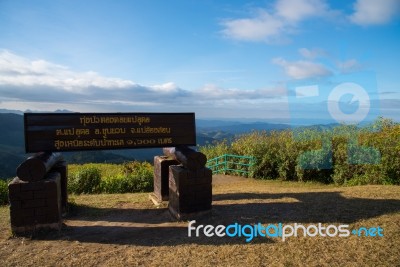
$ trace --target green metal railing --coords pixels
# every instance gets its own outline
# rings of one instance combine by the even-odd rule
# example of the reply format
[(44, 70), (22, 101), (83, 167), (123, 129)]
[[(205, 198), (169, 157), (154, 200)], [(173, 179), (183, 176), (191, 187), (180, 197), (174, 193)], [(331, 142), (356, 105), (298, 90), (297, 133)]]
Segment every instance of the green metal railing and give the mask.
[(229, 172), (235, 172), (243, 174), (249, 174), (249, 168), (255, 164), (255, 158), (251, 156), (243, 156), (228, 154), (224, 154), (224, 155), (211, 159), (207, 161), (207, 167), (213, 171), (213, 174), (221, 173), (226, 174)]

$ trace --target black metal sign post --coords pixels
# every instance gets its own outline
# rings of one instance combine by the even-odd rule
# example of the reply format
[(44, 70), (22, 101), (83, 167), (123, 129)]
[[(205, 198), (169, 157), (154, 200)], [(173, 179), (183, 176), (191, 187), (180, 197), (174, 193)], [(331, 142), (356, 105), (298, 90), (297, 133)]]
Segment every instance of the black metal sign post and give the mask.
[(170, 147), (184, 145), (192, 146), (196, 145), (195, 113), (24, 113), (25, 143), (25, 148), (27, 153), (47, 151), (45, 152), (70, 151), (95, 150), (126, 149), (141, 148), (164, 147)]

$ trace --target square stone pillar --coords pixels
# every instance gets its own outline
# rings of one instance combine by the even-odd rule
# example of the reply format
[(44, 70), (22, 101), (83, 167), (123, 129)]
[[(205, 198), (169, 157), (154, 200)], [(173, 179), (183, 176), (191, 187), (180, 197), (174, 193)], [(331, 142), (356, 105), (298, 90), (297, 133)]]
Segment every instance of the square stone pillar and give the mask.
[(153, 194), (157, 199), (159, 202), (164, 201), (168, 201), (169, 197), (169, 166), (179, 164), (179, 162), (166, 156), (155, 156), (154, 159), (154, 194)]
[(169, 167), (169, 209), (172, 215), (173, 215), (178, 219), (190, 219), (191, 216), (195, 216), (203, 212), (211, 211), (212, 203), (212, 171), (205, 167), (194, 171), (186, 169), (181, 165), (173, 165)]
[(9, 190), (10, 214), (12, 232), (17, 235), (22, 234), (32, 234), (37, 230), (43, 228), (48, 228), (60, 230), (62, 222), (61, 216), (62, 212), (61, 197), (61, 175), (57, 172), (49, 172), (45, 177), (45, 179), (34, 182), (26, 182), (21, 180), (17, 177), (12, 180), (8, 186)]

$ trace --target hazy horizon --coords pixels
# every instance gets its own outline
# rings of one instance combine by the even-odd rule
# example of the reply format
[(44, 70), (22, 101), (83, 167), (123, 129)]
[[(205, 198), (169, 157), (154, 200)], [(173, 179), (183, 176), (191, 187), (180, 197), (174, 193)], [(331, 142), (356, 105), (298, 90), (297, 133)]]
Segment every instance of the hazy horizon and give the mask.
[[(351, 122), (333, 122), (329, 119), (327, 120), (321, 119), (301, 118), (297, 118), (296, 121), (285, 118), (272, 118), (268, 119), (258, 118), (250, 118), (238, 117), (234, 118), (214, 117), (209, 118), (207, 117), (196, 117), (196, 121), (201, 121), (206, 123), (210, 122), (214, 124), (220, 122), (220, 125), (234, 125), (238, 123), (243, 124), (255, 124), (259, 123), (276, 124), (284, 124), (294, 126), (308, 126), (319, 125), (340, 124), (342, 123), (351, 124)], [(76, 112), (69, 110), (56, 110), (52, 111), (40, 110), (27, 110), (23, 111), (19, 110), (14, 110), (0, 109), (0, 114), (15, 114), (23, 116), (24, 113), (39, 113)], [(373, 123), (379, 118), (364, 121), (360, 124), (363, 125)], [(400, 120), (394, 120), (396, 123), (400, 122)], [(95, 113), (100, 113), (98, 112), (92, 112)], [(147, 113), (152, 113), (151, 111)], [(207, 125), (203, 127), (208, 127)]]

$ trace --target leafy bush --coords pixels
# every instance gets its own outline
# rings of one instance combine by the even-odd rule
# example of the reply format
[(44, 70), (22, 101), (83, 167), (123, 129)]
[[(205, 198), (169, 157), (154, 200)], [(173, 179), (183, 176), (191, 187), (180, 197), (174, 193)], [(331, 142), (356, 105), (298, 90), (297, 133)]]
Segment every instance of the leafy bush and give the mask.
[(8, 183), (9, 181), (1, 179), (0, 180), (0, 205), (4, 205), (8, 203)]
[(90, 166), (85, 166), (77, 172), (69, 176), (68, 183), (68, 191), (74, 193), (78, 194), (87, 193), (99, 193), (101, 178), (100, 170), (98, 168), (88, 165)]
[(323, 130), (307, 128), (301, 128), (291, 131), (254, 132), (236, 137), (230, 144), (225, 141), (204, 147), (199, 149), (210, 159), (226, 153), (230, 153), (245, 156), (253, 156), (256, 164), (250, 168), (251, 177), (263, 179), (273, 179), (303, 181), (314, 181), (326, 183), (335, 183), (339, 185), (372, 184), (400, 184), (400, 124), (395, 123), (391, 120), (380, 118), (374, 123), (366, 127), (361, 128), (353, 125), (341, 125), (329, 130)]
[[(117, 193), (140, 192), (148, 192), (153, 190), (153, 168), (151, 164), (146, 162), (133, 162), (122, 164), (96, 164), (74, 165), (69, 165), (69, 179), (68, 183), (70, 192), (79, 194), (80, 193)], [(86, 172), (96, 176), (93, 187), (88, 186), (89, 188), (93, 188), (92, 192), (82, 192), (76, 189), (79, 183), (79, 181), (75, 178), (80, 176)], [(85, 187), (85, 184), (82, 184), (81, 187)], [(94, 171), (95, 168), (98, 171)]]
[(259, 178), (272, 179), (278, 176), (277, 166), (278, 166), (278, 150), (277, 140), (278, 134), (275, 132), (268, 133), (265, 131), (260, 132), (254, 132), (240, 136), (232, 144), (232, 149), (234, 154), (243, 155), (247, 155), (255, 157), (255, 163), (250, 169), (250, 176)]
[(232, 149), (228, 143), (227, 139), (222, 141), (218, 142), (214, 142), (213, 144), (209, 144), (201, 147), (200, 150), (200, 151), (206, 155), (208, 159), (214, 158), (220, 156), (224, 154), (228, 154), (232, 153)]

